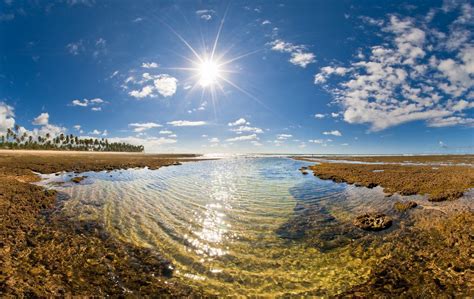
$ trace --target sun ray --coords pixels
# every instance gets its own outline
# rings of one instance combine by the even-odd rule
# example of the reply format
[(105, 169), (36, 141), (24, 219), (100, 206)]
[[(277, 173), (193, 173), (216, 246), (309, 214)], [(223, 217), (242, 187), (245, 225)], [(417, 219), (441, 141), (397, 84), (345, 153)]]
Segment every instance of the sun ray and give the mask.
[(216, 36), (213, 47), (210, 59), (213, 60), (216, 48), (217, 48), (218, 41), (226, 18), (229, 6), (227, 6), (226, 10), (222, 19), (221, 20)]
[(196, 57), (200, 62), (203, 62), (203, 60), (201, 57), (189, 43), (177, 32), (169, 25), (167, 23), (163, 22), (163, 24), (164, 24), (185, 44), (188, 48)]
[(231, 63), (246, 57), (257, 53), (263, 50), (261, 49), (257, 50), (255, 50), (244, 54), (228, 60), (223, 62), (219, 64), (219, 67), (224, 66)]

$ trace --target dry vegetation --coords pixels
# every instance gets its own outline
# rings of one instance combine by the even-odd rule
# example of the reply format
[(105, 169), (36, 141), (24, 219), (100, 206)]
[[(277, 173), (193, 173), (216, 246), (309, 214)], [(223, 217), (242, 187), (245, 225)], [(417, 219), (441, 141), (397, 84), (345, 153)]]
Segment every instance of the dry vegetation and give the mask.
[(378, 185), (382, 186), (385, 192), (389, 194), (397, 193), (404, 195), (425, 194), (429, 195), (429, 200), (434, 201), (452, 200), (461, 197), (465, 191), (474, 187), (474, 168), (465, 166), (444, 166), (440, 167), (424, 166), (416, 166), (385, 164), (378, 165), (364, 164), (332, 163), (323, 163), (309, 167), (320, 179), (329, 179), (338, 182), (345, 182), (367, 187), (374, 187)]
[(442, 155), (404, 156), (398, 155), (400, 156), (329, 156), (307, 157), (303, 157), (303, 159), (317, 159), (340, 160), (366, 162), (405, 163), (436, 163), (463, 164), (467, 164), (474, 165), (474, 155)]

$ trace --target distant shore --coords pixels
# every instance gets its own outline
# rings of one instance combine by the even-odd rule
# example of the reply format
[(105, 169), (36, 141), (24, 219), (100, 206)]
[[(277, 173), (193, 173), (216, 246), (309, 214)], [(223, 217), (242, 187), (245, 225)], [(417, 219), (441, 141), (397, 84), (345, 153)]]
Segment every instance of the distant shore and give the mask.
[(452, 200), (461, 197), (465, 192), (474, 187), (474, 155), (448, 155), (444, 156), (383, 156), (361, 157), (348, 156), (340, 157), (294, 157), (294, 159), (319, 163), (309, 167), (318, 178), (325, 179), (368, 187), (382, 186), (387, 195), (395, 193), (403, 195), (412, 195), (416, 194), (427, 195), (429, 200), (434, 201)]

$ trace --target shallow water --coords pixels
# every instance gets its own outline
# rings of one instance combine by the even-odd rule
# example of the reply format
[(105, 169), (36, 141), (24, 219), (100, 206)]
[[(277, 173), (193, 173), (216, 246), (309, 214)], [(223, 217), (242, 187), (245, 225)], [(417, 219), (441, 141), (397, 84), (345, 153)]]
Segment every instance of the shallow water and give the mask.
[[(192, 162), (156, 170), (141, 169), (107, 172), (89, 172), (82, 174), (88, 176), (81, 184), (66, 183), (60, 186), (54, 182), (68, 182), (73, 174), (45, 175), (42, 183), (70, 195), (64, 202), (63, 212), (72, 217), (85, 220), (95, 220), (104, 222), (109, 233), (122, 240), (140, 246), (156, 249), (170, 259), (175, 267), (175, 278), (188, 284), (215, 294), (275, 295), (303, 293), (317, 290), (316, 294), (326, 296), (336, 294), (364, 281), (377, 257), (363, 259), (353, 252), (354, 239), (381, 238), (410, 224), (394, 214), (393, 201), (408, 199), (397, 195), (387, 200), (381, 188), (367, 189), (321, 180), (311, 174), (304, 176), (298, 169), (302, 166), (314, 164), (285, 158), (251, 158), (240, 157), (219, 160)], [(352, 219), (359, 214), (372, 211), (383, 212), (394, 216), (398, 221), (388, 230), (377, 233), (356, 232), (351, 225)], [(295, 223), (302, 228), (303, 236), (287, 231)], [(309, 213), (316, 221), (309, 223), (291, 220), (303, 219)], [(305, 229), (322, 232), (305, 239)], [(409, 198), (424, 202), (420, 195)]]

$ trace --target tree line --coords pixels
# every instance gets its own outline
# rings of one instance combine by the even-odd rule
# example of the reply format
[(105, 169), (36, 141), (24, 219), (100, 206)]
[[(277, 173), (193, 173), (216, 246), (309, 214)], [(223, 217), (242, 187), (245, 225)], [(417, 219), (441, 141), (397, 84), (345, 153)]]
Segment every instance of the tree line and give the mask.
[(43, 136), (33, 136), (27, 132), (21, 133), (19, 125), (15, 125), (14, 130), (8, 128), (5, 134), (0, 135), (0, 148), (5, 149), (22, 149), (45, 150), (63, 150), (86, 151), (120, 152), (143, 152), (144, 148), (143, 145), (133, 145), (126, 143), (114, 142), (110, 142), (105, 138), (81, 138), (72, 134), (64, 134), (62, 133), (55, 137), (48, 133)]

